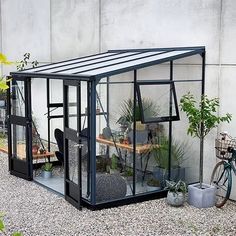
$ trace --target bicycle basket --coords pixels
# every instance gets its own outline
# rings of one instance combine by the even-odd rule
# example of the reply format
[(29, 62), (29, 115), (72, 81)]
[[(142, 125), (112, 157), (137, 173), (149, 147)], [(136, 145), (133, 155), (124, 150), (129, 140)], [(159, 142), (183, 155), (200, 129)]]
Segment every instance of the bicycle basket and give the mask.
[(232, 152), (229, 152), (230, 148), (233, 149), (231, 148), (235, 149), (236, 147), (236, 139), (226, 139), (218, 138), (220, 139), (215, 139), (215, 143), (216, 157), (220, 159), (230, 159), (232, 156)]

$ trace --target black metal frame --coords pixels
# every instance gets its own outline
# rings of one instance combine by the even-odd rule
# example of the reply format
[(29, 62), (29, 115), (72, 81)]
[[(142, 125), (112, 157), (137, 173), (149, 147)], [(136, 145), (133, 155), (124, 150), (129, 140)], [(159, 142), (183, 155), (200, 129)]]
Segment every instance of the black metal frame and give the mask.
[[(180, 119), (176, 93), (175, 88), (174, 82), (165, 80), (163, 81), (159, 80), (156, 81), (138, 81), (137, 84), (137, 92), (139, 105), (141, 109), (141, 119), (142, 123), (146, 124), (147, 123), (154, 123), (170, 121), (176, 121)], [(145, 119), (144, 111), (143, 107), (141, 91), (140, 90), (140, 86), (151, 85), (167, 85), (169, 84), (170, 86), (170, 92), (169, 111), (169, 116), (162, 116), (151, 119)], [(172, 115), (173, 106), (172, 99), (173, 98), (174, 99), (174, 103), (176, 114), (177, 115)]]
[[(8, 128), (8, 147), (9, 169), (10, 173), (14, 175), (22, 178), (28, 180), (32, 180), (33, 178), (32, 152), (32, 142), (29, 140), (32, 140), (32, 125), (31, 102), (31, 78), (23, 78), (13, 77), (12, 82), (8, 82), (9, 89), (8, 90), (7, 106)], [(23, 117), (11, 114), (11, 96), (13, 100), (15, 95), (16, 94), (10, 94), (10, 90), (11, 84), (17, 85), (17, 81), (23, 81), (24, 83), (25, 110), (25, 116)], [(25, 127), (26, 149), (26, 159), (22, 160), (18, 159), (14, 154), (12, 148), (13, 144), (15, 150), (17, 150), (16, 142), (15, 137), (16, 135), (14, 129), (12, 131), (12, 125), (17, 125)]]
[[(47, 79), (47, 89), (48, 137), (50, 141), (50, 119), (57, 118), (64, 118), (65, 136), (65, 146), (68, 147), (66, 139), (71, 139), (80, 142), (76, 133), (66, 129), (67, 123), (66, 111), (67, 95), (66, 89), (64, 89), (63, 96), (64, 98), (63, 103), (50, 103), (50, 85), (49, 81), (52, 79), (63, 80), (65, 86), (73, 84), (77, 87), (79, 93), (79, 81), (86, 81), (88, 85), (87, 97), (88, 101), (88, 106), (87, 113), (88, 117), (89, 137), (88, 146), (89, 152), (88, 167), (89, 165), (88, 178), (88, 185), (91, 197), (90, 200), (75, 197), (69, 198), (70, 190), (66, 189), (66, 200), (80, 209), (80, 203), (93, 209), (98, 209), (120, 205), (156, 198), (162, 197), (166, 195), (166, 191), (162, 191), (154, 193), (136, 194), (136, 185), (135, 172), (133, 176), (133, 195), (117, 200), (104, 203), (97, 203), (96, 200), (96, 87), (102, 78), (107, 78), (107, 92), (108, 96), (107, 103), (107, 118), (109, 121), (109, 84), (116, 83), (125, 83), (127, 82), (114, 82), (110, 81), (110, 76), (127, 72), (134, 71), (133, 80), (128, 83), (133, 83), (134, 92), (133, 97), (134, 101), (140, 101), (140, 96), (139, 85), (143, 83), (154, 83), (152, 84), (164, 83), (159, 81), (139, 81), (137, 74), (138, 69), (144, 68), (166, 62), (170, 62), (170, 78), (165, 83), (169, 83), (174, 89), (174, 83), (180, 82), (173, 79), (173, 61), (179, 59), (198, 54), (202, 56), (202, 76), (201, 80), (195, 80), (201, 82), (202, 88), (202, 94), (204, 94), (205, 72), (205, 47), (182, 47), (178, 48), (164, 48), (111, 50), (107, 52), (84, 57), (77, 63), (78, 58), (52, 64), (47, 67), (58, 68), (54, 73), (46, 73), (46, 66), (41, 66), (34, 69), (30, 69), (19, 72), (12, 72), (11, 75), (20, 80), (25, 80), (28, 99), (26, 99), (27, 115), (25, 122), (27, 126), (27, 138), (28, 142), (27, 153), (27, 175), (28, 179), (32, 179), (32, 167), (31, 130), (32, 122), (30, 96), (30, 78), (43, 78)], [(147, 52), (156, 52), (165, 56), (165, 53), (176, 51), (181, 51), (181, 54), (173, 56), (167, 56), (160, 59), (142, 63), (135, 65), (119, 69), (112, 69), (104, 73), (100, 73), (89, 75), (90, 71), (94, 70), (94, 68), (89, 70), (84, 69), (77, 74), (67, 73), (67, 70), (62, 68), (64, 63), (66, 63), (74, 68), (83, 68), (81, 63), (85, 62), (89, 65), (95, 65), (95, 70), (103, 67), (101, 62), (111, 62), (109, 66), (120, 65), (113, 59), (109, 59), (109, 54), (117, 55), (121, 58), (126, 58), (130, 63), (129, 57), (122, 54), (131, 52), (137, 55)], [(8, 91), (8, 133), (11, 134), (11, 123), (15, 120), (11, 117), (10, 110), (10, 94)], [(177, 116), (166, 119), (169, 123), (169, 139), (171, 142), (172, 130), (172, 120), (179, 120), (179, 111), (176, 109)], [(62, 107), (64, 103), (63, 115), (53, 116), (50, 113), (50, 108)], [(175, 90), (170, 95), (170, 116), (172, 116), (172, 96), (174, 96), (174, 105), (177, 108), (177, 102)], [(81, 196), (81, 187), (76, 186), (74, 194)], [(136, 145), (135, 138), (136, 126), (134, 121), (134, 130), (133, 135), (134, 143), (133, 147), (135, 151)], [(11, 146), (12, 138), (9, 134), (9, 153), (12, 153)], [(96, 65), (94, 56), (97, 56), (103, 60)], [(135, 171), (136, 159), (134, 150), (133, 166)], [(20, 176), (15, 172), (11, 170), (11, 174), (24, 178), (26, 176)], [(169, 159), (171, 162), (171, 144), (170, 142), (169, 153)], [(12, 169), (12, 164), (9, 157), (9, 168)], [(65, 154), (66, 156), (69, 148), (65, 148)], [(78, 121), (80, 118), (84, 114), (79, 114)], [(68, 167), (65, 162), (65, 169)], [(159, 122), (164, 120), (154, 120)], [(200, 147), (203, 148), (203, 143)], [(65, 185), (68, 183), (65, 180)], [(50, 142), (48, 148), (50, 149)]]
[[(81, 189), (81, 149), (79, 146), (77, 147), (78, 151), (79, 154), (77, 158), (78, 168), (77, 176), (78, 178), (78, 184), (75, 183), (70, 180), (69, 176), (70, 172), (69, 165), (69, 148), (68, 141), (71, 140), (79, 145), (81, 144), (80, 136), (81, 128), (81, 120), (80, 97), (80, 82), (78, 81), (64, 81), (63, 86), (64, 108), (64, 166), (65, 182), (64, 186), (65, 192), (65, 199), (77, 208), (81, 210), (81, 194), (82, 196)], [(69, 124), (68, 117), (68, 86), (72, 86), (76, 87), (76, 91), (77, 103), (76, 108), (77, 106), (77, 130), (72, 129), (67, 125)]]

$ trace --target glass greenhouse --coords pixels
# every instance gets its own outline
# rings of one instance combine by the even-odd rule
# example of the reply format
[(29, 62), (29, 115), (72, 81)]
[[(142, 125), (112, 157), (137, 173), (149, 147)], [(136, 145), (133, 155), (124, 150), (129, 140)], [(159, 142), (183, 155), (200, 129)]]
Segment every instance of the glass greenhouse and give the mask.
[[(163, 48), (110, 50), (106, 52), (50, 64), (11, 73), (12, 79), (9, 83), (8, 100), (8, 142), (9, 164), (10, 174), (29, 180), (33, 180), (65, 196), (66, 200), (76, 207), (86, 206), (92, 209), (97, 209), (131, 203), (166, 196), (165, 179), (184, 180), (188, 183), (198, 182), (199, 172), (199, 142), (188, 138), (186, 134), (187, 122), (179, 107), (179, 99), (189, 91), (200, 99), (204, 91), (205, 69), (205, 47), (181, 47), (179, 48)], [(50, 162), (59, 173), (54, 172), (52, 177), (46, 179), (41, 176), (41, 167), (46, 163)]]

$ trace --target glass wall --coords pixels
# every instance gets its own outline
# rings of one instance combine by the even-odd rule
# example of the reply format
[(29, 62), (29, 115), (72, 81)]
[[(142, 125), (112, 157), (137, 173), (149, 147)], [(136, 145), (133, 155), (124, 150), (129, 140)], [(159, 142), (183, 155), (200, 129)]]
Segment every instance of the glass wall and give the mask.
[[(199, 142), (193, 139), (187, 135), (187, 121), (185, 116), (181, 111), (179, 106), (180, 98), (185, 94), (190, 92), (200, 99), (202, 82), (201, 79), (201, 66), (195, 66), (191, 69), (188, 65), (182, 65), (171, 71), (169, 63), (150, 67), (152, 68), (141, 69), (137, 71), (137, 87), (134, 83), (134, 73), (126, 73), (102, 79), (97, 87), (97, 92), (98, 96), (97, 103), (97, 109), (101, 109), (99, 115), (97, 113), (96, 130), (96, 195), (97, 203), (121, 199), (129, 196), (164, 191), (166, 184), (166, 180), (170, 179), (176, 181), (180, 179), (190, 183), (198, 181), (199, 165)], [(196, 73), (193, 78), (192, 70)], [(136, 94), (133, 93), (135, 88)], [(169, 80), (172, 78), (173, 82)]]

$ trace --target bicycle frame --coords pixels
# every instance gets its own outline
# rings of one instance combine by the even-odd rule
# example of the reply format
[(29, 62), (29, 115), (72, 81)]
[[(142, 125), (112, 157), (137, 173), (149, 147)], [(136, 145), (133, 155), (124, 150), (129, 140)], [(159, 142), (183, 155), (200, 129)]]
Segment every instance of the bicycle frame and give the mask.
[[(229, 159), (227, 164), (230, 165), (230, 166), (236, 176), (236, 150), (233, 150), (232, 154), (232, 158)], [(225, 166), (226, 169), (228, 166)]]

